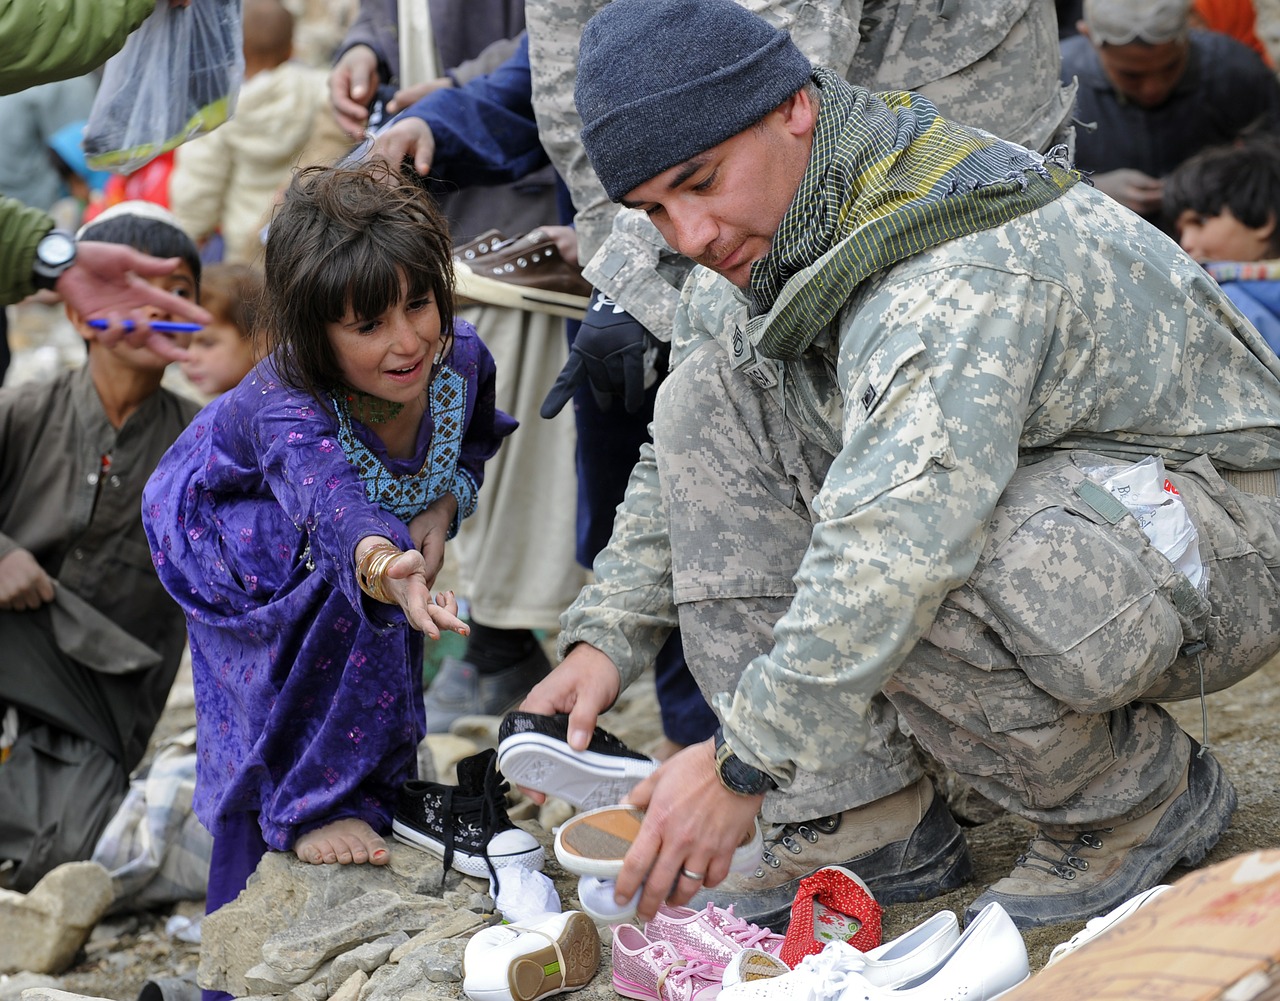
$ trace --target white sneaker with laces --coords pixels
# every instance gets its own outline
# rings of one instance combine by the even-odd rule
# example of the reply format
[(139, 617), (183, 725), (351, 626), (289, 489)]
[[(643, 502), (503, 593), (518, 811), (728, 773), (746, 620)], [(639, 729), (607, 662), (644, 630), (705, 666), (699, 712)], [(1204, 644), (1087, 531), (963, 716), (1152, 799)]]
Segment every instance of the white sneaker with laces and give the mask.
[[(908, 932), (864, 954), (843, 941), (830, 943), (821, 953), (806, 957), (795, 972), (807, 966), (811, 972), (818, 967), (857, 967), (865, 980), (880, 987), (893, 988), (932, 968), (960, 937), (957, 918), (952, 911), (940, 911)], [(781, 960), (759, 949), (748, 949), (734, 957), (725, 970), (723, 981), (725, 989), (739, 984), (750, 985), (791, 972)], [(761, 984), (758, 990), (741, 994), (744, 999), (768, 992), (768, 985)]]
[(726, 970), (720, 997), (725, 1001), (937, 1001), (958, 997), (970, 1001), (990, 1001), (1021, 983), (1029, 976), (1029, 963), (1023, 939), (1006, 912), (996, 903), (985, 908), (959, 936), (954, 915), (942, 911), (899, 938), (864, 954), (842, 942), (830, 943), (821, 953), (806, 957), (795, 970), (772, 977), (757, 978), (759, 956), (744, 951)]

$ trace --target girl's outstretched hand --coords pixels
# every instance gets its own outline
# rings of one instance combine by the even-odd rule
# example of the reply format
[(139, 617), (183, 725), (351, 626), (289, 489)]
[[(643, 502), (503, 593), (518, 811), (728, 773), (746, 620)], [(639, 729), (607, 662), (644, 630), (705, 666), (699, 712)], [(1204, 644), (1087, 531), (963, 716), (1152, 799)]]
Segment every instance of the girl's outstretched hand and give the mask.
[(386, 589), (404, 612), (410, 624), (433, 640), (439, 639), (441, 630), (453, 631), (463, 636), (469, 635), (469, 625), (458, 616), (458, 604), (453, 592), (440, 592), (432, 596), (430, 586), (435, 574), (428, 575), (427, 563), (422, 553), (416, 549), (407, 551), (393, 561), (385, 571)]

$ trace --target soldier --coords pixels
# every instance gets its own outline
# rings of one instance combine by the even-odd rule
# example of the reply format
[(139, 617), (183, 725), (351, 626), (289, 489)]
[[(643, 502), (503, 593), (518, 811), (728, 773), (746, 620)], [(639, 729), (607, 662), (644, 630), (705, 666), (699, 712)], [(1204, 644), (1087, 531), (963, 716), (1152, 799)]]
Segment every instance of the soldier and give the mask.
[[(812, 62), (840, 72), (848, 81), (876, 90), (914, 90), (930, 98), (946, 116), (1040, 151), (1071, 137), (1068, 128), (1076, 87), (1058, 83), (1060, 59), (1055, 10), (1048, 0), (990, 0), (931, 4), (902, 0), (872, 3), (854, 0), (740, 0), (784, 30)], [(605, 195), (582, 150), (579, 135), (581, 123), (572, 99), (580, 33), (590, 16), (605, 7), (610, 0), (526, 0), (525, 13), (529, 36), (534, 105), (541, 142), (571, 193), (585, 278), (660, 341), (669, 341), (680, 287), (691, 265), (674, 254), (643, 215), (623, 211)], [(596, 390), (624, 395), (624, 385), (600, 383)], [(605, 518), (610, 518), (616, 501), (610, 501)]]
[[(1236, 795), (1219, 765), (1156, 704), (1230, 686), (1280, 650), (1280, 363), (1199, 267), (1159, 233), (1050, 158), (944, 120), (920, 94), (868, 92), (809, 62), (783, 32), (728, 0), (613, 0), (583, 31), (576, 91), (584, 147), (608, 197), (647, 214), (669, 245), (702, 265), (686, 283), (672, 341), (672, 370), (657, 396), (653, 445), (642, 453), (595, 576), (562, 620), (562, 664), (529, 695), (526, 711), (570, 713), (570, 744), (583, 747), (595, 721), (679, 623), (691, 668), (723, 723), (715, 739), (676, 754), (629, 796), (648, 813), (616, 888), (621, 901), (645, 884), (639, 914), (700, 894), (760, 922), (785, 917), (799, 878), (825, 864), (858, 871), (882, 903), (926, 897), (959, 884), (970, 872), (966, 844), (894, 721), (895, 708), (927, 750), (992, 800), (1034, 823), (1037, 832), (1011, 874), (982, 893), (970, 913), (996, 900), (1023, 926), (1087, 919), (1158, 881), (1177, 862), (1198, 862), (1228, 826)], [(774, 829), (760, 870), (726, 880), (729, 857), (758, 810)], [(1154, 484), (1148, 509), (1129, 510), (1122, 485), (1145, 477)], [(1174, 539), (1143, 526), (1169, 516)]]

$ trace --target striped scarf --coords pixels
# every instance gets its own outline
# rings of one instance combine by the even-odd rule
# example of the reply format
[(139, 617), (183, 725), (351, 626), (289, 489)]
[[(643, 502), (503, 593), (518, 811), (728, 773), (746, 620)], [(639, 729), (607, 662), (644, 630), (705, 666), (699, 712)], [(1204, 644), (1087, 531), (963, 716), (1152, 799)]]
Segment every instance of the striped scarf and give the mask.
[(799, 356), (870, 274), (949, 240), (999, 225), (1050, 202), (1080, 179), (1080, 175), (1021, 147), (943, 119), (929, 100), (910, 92), (873, 93), (850, 85), (828, 70), (816, 68), (813, 78), (822, 91), (810, 160), (796, 196), (781, 223), (769, 254), (752, 267), (750, 290), (752, 306), (747, 338), (766, 356), (788, 360)]

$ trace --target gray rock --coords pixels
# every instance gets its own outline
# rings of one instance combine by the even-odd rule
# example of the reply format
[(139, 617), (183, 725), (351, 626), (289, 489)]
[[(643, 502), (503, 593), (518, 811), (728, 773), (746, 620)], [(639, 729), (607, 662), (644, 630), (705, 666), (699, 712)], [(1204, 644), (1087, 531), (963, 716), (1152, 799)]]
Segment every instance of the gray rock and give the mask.
[(361, 972), (367, 975), (385, 963), (397, 947), (410, 941), (407, 933), (400, 931), (390, 935), (386, 935), (374, 941), (363, 944), (340, 955), (335, 958), (329, 976), (330, 983), (342, 985), (355, 973)]
[(265, 962), (284, 978), (298, 984), (309, 978), (324, 961), (381, 937), (390, 929), (412, 928), (416, 931), (431, 923), (424, 913), (431, 905), (440, 906), (433, 901), (425, 908), (406, 903), (397, 892), (390, 889), (374, 889), (346, 902), (342, 906), (286, 927), (264, 942), (262, 953)]
[[(399, 931), (411, 933), (443, 921), (450, 927), (480, 883), (450, 871), (441, 890), (442, 863), (438, 857), (392, 842), (389, 865), (312, 865), (299, 861), (292, 853), (268, 852), (240, 896), (204, 918), (198, 980), (240, 998), (250, 993), (244, 979), (246, 971), (268, 960), (283, 983), (298, 984), (310, 979), (321, 961), (356, 946)], [(370, 893), (376, 894), (367, 904), (398, 898), (400, 906), (384, 908), (378, 921), (367, 920), (356, 932), (352, 902)], [(263, 950), (268, 942), (274, 940), (270, 956)]]
[(432, 942), (402, 958), (399, 963), (383, 967), (373, 975), (361, 994), (361, 1001), (400, 1001), (411, 992), (423, 990), (430, 984), (441, 984), (438, 996), (457, 997), (457, 989), (454, 985), (461, 981), (461, 959), (465, 943), (457, 939), (446, 939), (441, 941)]
[(23, 972), (10, 976), (0, 976), (0, 1001), (17, 1001), (24, 991), (37, 988), (50, 989), (58, 989), (61, 981), (45, 975)]
[(358, 1001), (362, 989), (369, 979), (369, 974), (361, 970), (357, 970), (346, 979), (330, 997), (329, 1001)]
[(271, 965), (262, 961), (244, 972), (243, 981), (248, 991), (258, 995), (278, 995), (287, 993), (295, 987), (298, 983), (284, 980)]
[(96, 862), (68, 862), (47, 873), (27, 895), (0, 889), (0, 973), (24, 971), (47, 974), (58, 973), (67, 968), (111, 903), (113, 892), (110, 876), (105, 868)]
[(107, 1001), (109, 1000), (93, 996), (81, 995), (47, 987), (31, 987), (23, 991), (21, 997), (23, 1001)]
[(478, 915), (466, 910), (458, 910), (446, 918), (419, 933), (394, 949), (390, 956), (390, 961), (394, 963), (400, 962), (408, 955), (430, 945), (438, 940), (463, 936), (467, 938), (478, 928), (487, 926), (501, 919), (492, 914)]

